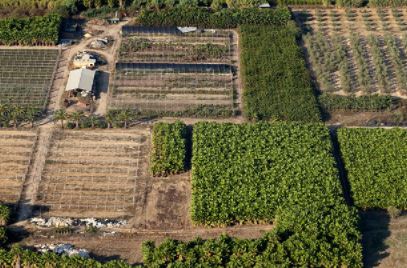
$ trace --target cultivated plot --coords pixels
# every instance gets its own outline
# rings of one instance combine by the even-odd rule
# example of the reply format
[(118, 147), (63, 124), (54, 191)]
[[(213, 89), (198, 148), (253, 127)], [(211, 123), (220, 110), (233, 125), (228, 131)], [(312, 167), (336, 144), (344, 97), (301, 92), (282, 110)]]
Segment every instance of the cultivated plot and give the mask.
[(19, 201), (23, 185), (29, 170), (29, 167), (34, 149), (37, 134), (33, 131), (22, 131), (0, 130), (0, 146), (1, 150), (0, 161), (0, 202), (15, 204)]
[(312, 69), (316, 77), (320, 90), (341, 95), (358, 95), (383, 94), (407, 98), (407, 63), (406, 59), (407, 49), (407, 37), (404, 33), (407, 27), (405, 21), (407, 17), (406, 11), (402, 9), (367, 9), (358, 10), (354, 9), (340, 10), (303, 9), (294, 11), (297, 20), (308, 34), (304, 38), (304, 42)]
[(53, 78), (59, 55), (59, 50), (55, 49), (0, 49), (0, 102), (32, 107), (42, 109), (45, 107), (48, 93), (51, 87)]
[(118, 63), (116, 66), (110, 104), (110, 109), (119, 109), (128, 108), (136, 110), (144, 114), (155, 113), (173, 115), (220, 115), (227, 116), (232, 114), (234, 107), (233, 73), (230, 65), (206, 64), (197, 65), (193, 64), (149, 63)]
[(127, 131), (58, 131), (54, 133), (39, 188), (37, 199), (38, 203), (49, 208), (50, 214), (59, 216), (94, 217), (117, 217), (131, 214), (136, 202), (136, 181), (147, 175), (147, 162), (149, 142), (149, 131), (145, 129), (135, 129)]
[(224, 30), (214, 30), (184, 33), (176, 28), (158, 28), (131, 26), (124, 26), (122, 31), (123, 35), (123, 39), (119, 51), (118, 60), (121, 62), (180, 62), (203, 63), (231, 63), (233, 58), (234, 50), (232, 45), (233, 39), (233, 32)]

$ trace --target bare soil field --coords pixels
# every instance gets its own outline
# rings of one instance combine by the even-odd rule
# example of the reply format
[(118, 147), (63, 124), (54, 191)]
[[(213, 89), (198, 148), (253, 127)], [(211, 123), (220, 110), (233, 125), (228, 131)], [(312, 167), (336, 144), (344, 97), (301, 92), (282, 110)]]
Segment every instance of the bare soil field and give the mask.
[(0, 168), (1, 172), (0, 177), (0, 202), (15, 204), (19, 201), (22, 188), (27, 176), (36, 141), (37, 131), (4, 130), (0, 130), (0, 146), (1, 150), (0, 161)]
[(86, 233), (58, 235), (51, 231), (45, 232), (37, 231), (33, 234), (22, 240), (21, 244), (27, 246), (32, 246), (37, 244), (56, 243), (70, 243), (80, 248), (85, 248), (91, 251), (92, 255), (99, 260), (106, 261), (119, 258), (133, 264), (142, 262), (142, 242), (149, 240), (154, 241), (158, 244), (168, 238), (186, 241), (192, 240), (198, 237), (205, 239), (215, 238), (222, 234), (227, 234), (234, 237), (238, 237), (244, 239), (259, 238), (274, 227), (271, 225), (243, 225), (223, 228), (196, 228), (189, 230), (182, 230), (174, 231), (170, 230), (164, 231), (137, 231), (130, 233), (100, 233), (92, 234)]
[(56, 130), (53, 135), (37, 195), (37, 203), (49, 211), (40, 211), (49, 215), (80, 217), (116, 217), (130, 215), (136, 203), (137, 180), (147, 175), (147, 160), (149, 148), (149, 129), (135, 129), (127, 131), (99, 131), (95, 130), (91, 131)]

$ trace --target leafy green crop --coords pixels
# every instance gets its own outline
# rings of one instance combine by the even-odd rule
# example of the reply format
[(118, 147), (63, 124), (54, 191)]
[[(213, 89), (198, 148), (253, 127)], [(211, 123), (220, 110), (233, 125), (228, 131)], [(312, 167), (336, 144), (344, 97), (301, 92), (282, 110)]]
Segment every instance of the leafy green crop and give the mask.
[(289, 26), (276, 28), (271, 26), (251, 26), (245, 25), (240, 27), (242, 54), (241, 52), (242, 68), (242, 75), (244, 83), (244, 111), (247, 117), (257, 119), (267, 119), (274, 118), (282, 120), (294, 121), (315, 122), (320, 120), (320, 116), (315, 96), (311, 87), (310, 74), (306, 68), (305, 61), (300, 48), (297, 43), (298, 28), (293, 24), (287, 25)]
[(265, 123), (237, 125), (233, 124), (198, 123), (194, 127), (193, 138), (192, 181), (193, 186), (192, 219), (196, 222), (208, 225), (228, 224), (236, 222), (253, 222), (262, 221), (269, 222), (274, 219), (278, 206), (284, 206), (290, 200), (302, 200), (302, 202), (321, 202), (326, 205), (333, 204), (338, 200), (343, 201), (341, 185), (340, 185), (334, 159), (331, 153), (331, 143), (328, 131), (323, 125), (317, 124), (282, 123), (272, 124)]
[(284, 7), (275, 9), (263, 9), (263, 10), (256, 8), (234, 9), (224, 9), (214, 12), (208, 9), (196, 7), (178, 7), (174, 8), (159, 10), (143, 10), (140, 14), (137, 19), (140, 24), (151, 26), (195, 26), (205, 28), (235, 28), (242, 24), (263, 25), (272, 25), (277, 26), (286, 25), (291, 18), (291, 14), (288, 8)]
[(358, 227), (358, 215), (356, 209), (348, 207), (344, 200), (333, 156), (329, 132), (322, 124), (281, 123), (273, 124), (264, 123), (235, 125), (202, 122), (194, 125), (193, 138), (192, 182), (193, 189), (192, 206), (192, 218), (196, 223), (208, 225), (218, 225), (242, 222), (269, 222), (275, 220), (277, 227), (260, 239), (250, 240), (235, 239), (225, 236), (205, 241), (198, 239), (187, 243), (171, 240), (167, 240), (157, 248), (152, 242), (145, 243), (143, 249), (144, 261), (147, 266), (156, 267), (180, 266), (241, 267), (362, 267), (362, 257), (361, 237)]
[(356, 205), (362, 208), (387, 208), (391, 206), (403, 209), (407, 209), (407, 131), (402, 129), (348, 129), (344, 128), (338, 130), (338, 138), (351, 189), (352, 196)]
[(60, 26), (62, 21), (62, 17), (51, 13), (50, 15), (39, 17), (21, 18), (23, 19), (12, 18), (0, 20), (0, 45), (54, 45), (58, 43)]
[(7, 225), (8, 221), (9, 221), (11, 212), (9, 207), (4, 205), (0, 205), (0, 226)]
[(158, 123), (154, 125), (152, 142), (153, 146), (151, 157), (151, 169), (154, 176), (165, 176), (182, 172), (185, 170), (186, 158), (186, 141), (187, 129), (185, 124), (179, 121), (173, 124), (165, 123)]

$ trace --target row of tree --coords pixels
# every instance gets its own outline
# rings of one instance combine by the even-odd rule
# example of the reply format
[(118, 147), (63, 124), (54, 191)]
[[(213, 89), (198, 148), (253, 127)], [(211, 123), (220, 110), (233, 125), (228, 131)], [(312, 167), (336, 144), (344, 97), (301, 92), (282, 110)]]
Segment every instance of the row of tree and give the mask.
[(27, 107), (11, 104), (4, 104), (0, 103), (0, 127), (9, 127), (12, 125), (15, 129), (21, 124), (26, 123), (30, 123), (33, 128), (34, 125), (34, 121), (39, 118), (42, 114), (41, 110), (37, 108), (29, 106)]
[(115, 127), (122, 128), (120, 127), (128, 128), (131, 122), (139, 118), (138, 114), (133, 111), (128, 109), (115, 111), (109, 111), (104, 117), (93, 115), (86, 116), (82, 111), (68, 112), (63, 109), (55, 111), (53, 118), (54, 122), (59, 122), (62, 128), (68, 127), (69, 128), (110, 128)]

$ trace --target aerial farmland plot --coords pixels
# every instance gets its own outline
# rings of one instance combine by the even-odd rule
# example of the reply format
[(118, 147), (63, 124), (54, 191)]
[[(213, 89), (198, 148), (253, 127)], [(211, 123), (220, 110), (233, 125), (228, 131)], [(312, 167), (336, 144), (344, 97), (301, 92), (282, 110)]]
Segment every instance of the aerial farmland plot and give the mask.
[(118, 61), (111, 86), (111, 96), (109, 106), (110, 110), (131, 109), (145, 115), (194, 116), (198, 117), (217, 116), (227, 117), (233, 115), (237, 109), (236, 99), (237, 81), (236, 67), (237, 55), (236, 35), (233, 31), (213, 30), (200, 32), (184, 33), (176, 28), (155, 28), (132, 26), (127, 26), (122, 29), (123, 39), (118, 54)]
[(59, 56), (59, 50), (55, 49), (0, 49), (0, 103), (9, 103), (26, 107), (31, 107), (39, 109), (44, 109), (47, 102), (48, 94), (50, 90)]
[(6, 203), (14, 204), (18, 202), (20, 198), (20, 194), (28, 173), (31, 160), (35, 145), (36, 137), (36, 131), (24, 131), (2, 130), (0, 132), (0, 145), (2, 153), (0, 157), (0, 167), (1, 171), (0, 178), (0, 201)]
[(148, 155), (149, 137), (149, 130), (141, 129), (123, 132), (119, 131), (54, 131), (38, 190), (37, 203), (48, 208), (49, 214), (60, 216), (78, 216), (119, 217), (131, 214), (136, 202), (137, 180), (147, 175), (147, 164), (146, 159)]
[(396, 96), (402, 98), (407, 98), (407, 69), (406, 55), (407, 51), (406, 18), (406, 11), (402, 9), (301, 9), (294, 11), (297, 20), (308, 33), (304, 36), (304, 41), (313, 73), (316, 77), (319, 89), (323, 92), (349, 96), (354, 95), (358, 96), (375, 94)]

